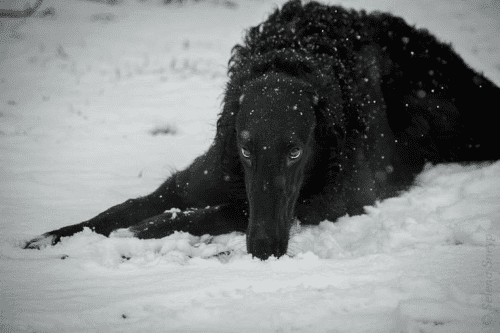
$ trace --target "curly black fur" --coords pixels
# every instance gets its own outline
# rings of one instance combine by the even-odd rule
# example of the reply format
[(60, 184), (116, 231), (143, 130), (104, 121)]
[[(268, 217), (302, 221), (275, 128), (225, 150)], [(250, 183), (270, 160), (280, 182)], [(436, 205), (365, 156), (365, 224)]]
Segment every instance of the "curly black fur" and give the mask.
[[(472, 161), (487, 159), (498, 159), (498, 149), (489, 144), (490, 155), (483, 148), (476, 156), (471, 152), (469, 157), (464, 158), (458, 151), (468, 148), (464, 141), (475, 143), (468, 133), (488, 124), (475, 113), (478, 108), (489, 110), (488, 103), (499, 93), (498, 88), (483, 76), (470, 69), (448, 44), (441, 43), (425, 29), (416, 29), (406, 24), (403, 19), (384, 13), (347, 10), (338, 6), (326, 6), (313, 1), (303, 4), (298, 0), (293, 0), (278, 9), (264, 22), (248, 30), (243, 45), (237, 45), (233, 48), (228, 71), (230, 79), (227, 85), (223, 111), (218, 122), (219, 127), (231, 126), (231, 118), (238, 110), (237, 99), (245, 83), (270, 71), (282, 72), (309, 82), (317, 89), (323, 107), (327, 110), (325, 117), (329, 124), (338, 124), (339, 118), (347, 117), (351, 121), (356, 121), (352, 117), (360, 107), (359, 84), (372, 60), (380, 76), (378, 84), (382, 90), (392, 131), (402, 135), (403, 130), (415, 140), (425, 140), (418, 137), (423, 135), (428, 142), (422, 141), (420, 149), (429, 154), (432, 149), (436, 153), (426, 159), (433, 162)], [(376, 59), (365, 59), (370, 55), (362, 50), (367, 47), (374, 47)], [(340, 88), (343, 100), (332, 100), (331, 95)], [(452, 140), (449, 144), (438, 143), (438, 140)], [(476, 127), (466, 128), (470, 123)]]

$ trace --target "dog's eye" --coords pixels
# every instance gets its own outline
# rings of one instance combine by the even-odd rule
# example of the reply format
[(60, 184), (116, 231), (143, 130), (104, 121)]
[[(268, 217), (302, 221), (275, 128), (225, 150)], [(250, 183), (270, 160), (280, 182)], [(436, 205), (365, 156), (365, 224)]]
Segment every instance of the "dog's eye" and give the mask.
[(249, 157), (250, 159), (250, 152), (249, 150), (245, 148), (241, 148), (241, 153), (243, 157), (248, 159)]
[(291, 149), (289, 153), (289, 157), (292, 159), (296, 159), (300, 157), (302, 153), (302, 149), (298, 147), (295, 147)]

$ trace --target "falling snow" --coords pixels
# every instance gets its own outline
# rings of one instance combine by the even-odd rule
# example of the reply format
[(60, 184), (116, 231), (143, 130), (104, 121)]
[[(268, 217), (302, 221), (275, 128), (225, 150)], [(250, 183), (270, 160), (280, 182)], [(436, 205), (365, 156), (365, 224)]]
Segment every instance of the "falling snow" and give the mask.
[[(143, 240), (130, 237), (104, 237), (88, 229), (40, 251), (20, 249), (22, 242), (45, 231), (88, 219), (114, 204), (152, 192), (174, 169), (183, 169), (208, 148), (212, 140), (226, 74), (225, 70), (231, 47), (241, 40), (242, 29), (259, 23), (276, 5), (271, 1), (233, 1), (236, 7), (222, 6), (222, 2), (197, 2), (163, 7), (159, 1), (123, 1), (112, 7), (97, 2), (44, 0), (42, 9), (53, 7), (56, 15), (44, 18), (2, 20), (0, 28), (0, 90), (0, 332), (429, 332), (499, 332), (500, 288), (499, 270), (500, 245), (500, 164), (429, 166), (418, 178), (416, 186), (398, 196), (367, 207), (364, 215), (340, 218), (336, 223), (325, 221), (315, 228), (296, 227), (290, 242), (290, 256), (261, 262), (246, 254), (244, 233), (197, 237), (182, 232), (160, 239)], [(452, 43), (469, 64), (500, 84), (499, 62), (498, 3), (493, 1), (463, 2), (444, 0), (430, 7), (426, 1), (335, 1), (357, 8), (388, 10)], [(173, 123), (180, 130), (172, 136), (151, 136), (149, 130)], [(397, 171), (390, 165), (381, 167), (380, 178)], [(229, 183), (231, 175), (225, 174), (222, 178)], [(96, 21), (96, 17), (109, 17), (106, 21)], [(439, 75), (436, 68), (428, 76)], [(403, 38), (408, 47), (414, 42)]]

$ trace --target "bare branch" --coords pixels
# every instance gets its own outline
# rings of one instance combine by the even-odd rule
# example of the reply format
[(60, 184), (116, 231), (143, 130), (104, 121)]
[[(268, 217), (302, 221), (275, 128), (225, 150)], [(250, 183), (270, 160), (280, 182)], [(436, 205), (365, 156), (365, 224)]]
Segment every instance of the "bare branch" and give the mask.
[(27, 9), (21, 10), (14, 10), (0, 9), (0, 17), (18, 18), (27, 17), (31, 16), (39, 7), (42, 4), (43, 0), (37, 0), (33, 7), (28, 7)]

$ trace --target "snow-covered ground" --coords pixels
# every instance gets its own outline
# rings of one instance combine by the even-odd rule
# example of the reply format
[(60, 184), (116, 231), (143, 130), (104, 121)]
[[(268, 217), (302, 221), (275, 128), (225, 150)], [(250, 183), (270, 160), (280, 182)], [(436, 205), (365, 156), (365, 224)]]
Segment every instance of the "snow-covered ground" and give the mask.
[[(240, 234), (201, 238), (179, 233), (157, 240), (103, 237), (87, 230), (43, 250), (24, 250), (19, 247), (28, 239), (46, 231), (82, 221), (126, 199), (150, 193), (175, 169), (182, 169), (211, 144), (225, 80), (225, 68), (231, 47), (241, 40), (243, 29), (261, 22), (276, 4), (269, 0), (206, 1), (181, 5), (160, 6), (158, 1), (141, 2), (126, 0), (115, 7), (79, 0), (45, 1), (41, 9), (53, 7), (55, 15), (25, 19), (1, 19), (0, 36), (0, 332), (454, 332), (500, 332), (500, 163), (470, 166), (442, 165), (427, 168), (410, 191), (367, 208), (365, 216), (343, 217), (335, 223), (323, 222), (319, 227), (304, 229), (291, 240), (294, 257), (256, 261), (244, 252), (244, 237)], [(493, 0), (462, 1), (400, 0), (348, 0), (335, 2), (359, 9), (388, 10), (450, 42), (470, 65), (500, 85), (500, 2)], [(477, 110), (478, 114), (497, 111), (493, 105), (491, 110)], [(230, 249), (232, 254), (213, 256)]]

